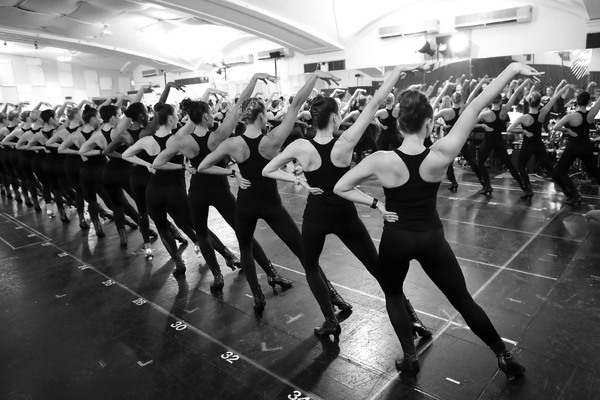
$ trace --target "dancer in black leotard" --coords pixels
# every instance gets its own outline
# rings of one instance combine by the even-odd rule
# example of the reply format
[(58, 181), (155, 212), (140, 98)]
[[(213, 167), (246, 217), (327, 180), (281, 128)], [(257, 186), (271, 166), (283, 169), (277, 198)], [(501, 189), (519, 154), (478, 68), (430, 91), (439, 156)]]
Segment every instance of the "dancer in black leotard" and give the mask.
[[(446, 133), (450, 131), (458, 119), (463, 108), (467, 106), (474, 97), (470, 97), (464, 105), (462, 95), (460, 92), (454, 92), (451, 97), (452, 107), (439, 110), (438, 112), (434, 114), (434, 122), (441, 118), (443, 119), (445, 124), (444, 129)], [(482, 176), (475, 160), (471, 152), (469, 144), (465, 143), (460, 153), (482, 184), (483, 186)], [(453, 162), (448, 166), (447, 176), (451, 183), (449, 190), (456, 191), (458, 187), (453, 168)], [(477, 88), (472, 92), (476, 93), (486, 80), (482, 79), (479, 83)]]
[[(177, 250), (177, 246), (172, 232), (169, 227), (168, 214), (172, 217), (176, 225), (189, 237), (196, 241), (197, 236), (193, 228), (185, 191), (185, 173), (186, 167), (182, 156), (175, 156), (159, 169), (154, 169), (151, 163), (158, 154), (166, 148), (168, 142), (174, 140), (174, 135), (170, 132), (178, 125), (178, 119), (174, 109), (171, 105), (164, 105), (160, 104), (155, 107), (156, 115), (160, 128), (151, 136), (141, 138), (125, 151), (122, 156), (127, 161), (147, 167), (152, 174), (149, 181), (146, 193), (146, 197), (149, 215), (154, 220), (160, 237), (166, 249), (176, 264), (173, 274), (177, 277), (185, 274), (186, 268), (183, 260)], [(136, 155), (141, 153), (141, 157)]]
[[(384, 216), (385, 222), (379, 250), (381, 281), (388, 305), (403, 299), (403, 285), (411, 259), (416, 259), (428, 275), (461, 314), (472, 331), (484, 341), (497, 355), (499, 367), (509, 379), (523, 374), (525, 369), (515, 361), (484, 311), (475, 302), (469, 293), (460, 267), (444, 235), (443, 226), (436, 209), (437, 192), (448, 166), (459, 152), (468, 137), (480, 111), (495, 97), (515, 74), (538, 75), (537, 71), (524, 64), (512, 63), (464, 110), (449, 134), (437, 141), (429, 149), (423, 146), (424, 139), (433, 129), (433, 111), (426, 97), (418, 91), (406, 90), (400, 97), (400, 129), (406, 138), (398, 150), (387, 152), (379, 152), (367, 158), (341, 178), (334, 188), (334, 192), (344, 198), (379, 209)], [(403, 307), (392, 309), (388, 307), (388, 314), (401, 343), (405, 358), (396, 362), (398, 371), (416, 376), (420, 369), (412, 336), (409, 315)], [(386, 198), (386, 205), (358, 190), (356, 186), (373, 175), (381, 182)]]
[[(391, 90), (405, 69), (397, 67), (385, 80), (356, 122), (337, 139), (333, 139), (333, 133), (338, 127), (341, 120), (337, 103), (333, 98), (326, 98), (319, 96), (312, 101), (311, 112), (317, 131), (314, 141), (301, 140), (294, 143), (268, 163), (263, 170), (263, 176), (304, 185), (310, 192), (303, 217), (302, 238), (303, 263), (309, 285), (325, 317), (325, 323), (313, 331), (319, 336), (339, 336), (341, 329), (334, 313), (327, 284), (321, 273), (319, 262), (327, 234), (333, 234), (339, 237), (375, 278), (379, 281), (378, 254), (366, 228), (358, 217), (356, 209), (352, 202), (341, 198), (333, 193), (333, 187), (340, 177), (350, 169), (353, 149), (375, 114), (377, 106)], [(428, 338), (433, 335), (420, 321), (407, 299), (405, 303), (390, 304), (389, 307), (406, 307), (411, 317), (414, 333)], [(306, 177), (306, 182), (281, 170), (287, 163), (295, 159), (302, 167)]]
[[(241, 94), (238, 102), (232, 108), (225, 119), (214, 132), (209, 133), (209, 127), (213, 126), (210, 109), (207, 103), (203, 101), (190, 101), (182, 102), (182, 106), (190, 119), (188, 123), (156, 158), (152, 164), (156, 168), (162, 166), (165, 162), (177, 154), (182, 154), (190, 161), (194, 173), (202, 160), (221, 143), (231, 135), (238, 121), (238, 116), (241, 105), (252, 93), (257, 81), (262, 79), (266, 80), (269, 76), (265, 74), (255, 74), (246, 88)], [(191, 178), (188, 196), (189, 206), (194, 227), (198, 237), (199, 248), (214, 277), (210, 287), (214, 290), (221, 290), (224, 285), (223, 277), (215, 255), (215, 250), (211, 242), (208, 227), (208, 215), (210, 206), (214, 207), (232, 228), (235, 223), (235, 199), (231, 193), (226, 177), (196, 173)], [(291, 287), (291, 282), (285, 279), (276, 271), (258, 243), (253, 240), (253, 253), (256, 260), (267, 274), (268, 283), (273, 287), (277, 284), (283, 287)], [(219, 166), (225, 167), (225, 163), (220, 161)]]
[(79, 225), (82, 230), (88, 230), (89, 226), (84, 217), (85, 195), (81, 182), (80, 172), (83, 167), (83, 158), (79, 153), (80, 148), (86, 140), (81, 131), (83, 123), (79, 107), (70, 109), (67, 113), (68, 124), (62, 134), (63, 138), (58, 148), (58, 154), (65, 154), (63, 167), (65, 175), (71, 186), (75, 191), (76, 195), (75, 202), (78, 214), (79, 221)]
[[(243, 119), (246, 124), (246, 130), (243, 135), (227, 139), (200, 163), (197, 171), (219, 175), (228, 175), (237, 176), (238, 172), (223, 168), (215, 165), (228, 155), (237, 162), (242, 176), (236, 209), (235, 222), (235, 229), (239, 244), (243, 268), (254, 297), (254, 312), (261, 317), (266, 303), (257, 278), (255, 265), (253, 259), (253, 236), (258, 219), (263, 219), (294, 253), (302, 261), (301, 236), (295, 223), (282, 205), (275, 181), (262, 176), (262, 170), (266, 164), (278, 154), (280, 148), (292, 129), (300, 107), (309, 96), (314, 85), (319, 78), (326, 80), (338, 80), (332, 74), (316, 70), (294, 98), (282, 123), (265, 136), (260, 131), (266, 127), (267, 119), (266, 107), (262, 100), (255, 98), (248, 99), (243, 106)], [(333, 304), (346, 308), (350, 307), (338, 294)]]
[[(126, 207), (128, 210), (128, 215), (136, 222), (139, 218), (137, 212), (124, 196), (123, 189), (129, 187), (129, 176), (131, 172), (131, 164), (121, 159), (121, 154), (117, 152), (112, 152), (108, 154), (108, 161), (104, 166), (101, 178), (102, 185), (110, 203), (111, 209), (113, 210), (114, 220), (119, 235), (121, 248), (127, 247), (127, 233), (125, 229), (125, 217)], [(100, 130), (93, 134), (82, 146), (80, 150), (83, 154), (95, 148), (103, 151), (111, 141), (111, 136), (118, 121), (118, 108), (114, 105), (105, 105), (99, 109), (103, 124)], [(116, 149), (120, 152), (124, 149)]]
[(495, 157), (500, 158), (502, 162), (509, 171), (509, 172), (525, 193), (526, 190), (520, 177), (518, 171), (512, 163), (503, 142), (502, 133), (506, 131), (509, 122), (508, 113), (522, 91), (531, 81), (525, 80), (512, 95), (506, 104), (502, 106), (502, 96), (499, 94), (491, 101), (492, 107), (490, 111), (486, 111), (481, 113), (478, 120), (484, 123), (479, 126), (486, 130), (486, 134), (479, 150), (478, 159), (478, 164), (483, 180), (484, 188), (478, 193), (490, 196), (493, 190), (490, 180), (489, 174), (485, 166), (485, 162), (493, 150)]
[[(82, 113), (82, 119), (84, 124), (79, 131), (81, 137), (73, 138), (73, 142), (79, 149), (79, 155), (83, 157), (83, 163), (80, 172), (80, 181), (88, 207), (88, 211), (97, 236), (101, 238), (105, 237), (99, 218), (99, 206), (97, 198), (99, 191), (103, 191), (102, 182), (102, 176), (103, 168), (106, 162), (106, 157), (101, 154), (99, 149), (93, 149), (89, 151), (82, 152), (84, 143), (100, 128), (101, 120), (98, 111), (94, 108), (87, 106)], [(82, 143), (81, 138), (85, 139)]]
[(559, 175), (566, 187), (570, 195), (567, 204), (578, 206), (581, 202), (581, 196), (568, 174), (570, 167), (577, 158), (581, 158), (589, 175), (593, 177), (600, 184), (600, 172), (596, 164), (596, 160), (593, 154), (593, 146), (590, 140), (589, 132), (593, 127), (594, 119), (600, 110), (600, 101), (596, 101), (593, 107), (587, 109), (591, 96), (587, 91), (583, 91), (576, 97), (577, 111), (569, 114), (560, 119), (554, 127), (554, 131), (560, 131), (568, 133), (567, 143), (564, 151), (556, 166)]
[(538, 92), (534, 92), (529, 95), (529, 113), (522, 115), (509, 126), (508, 132), (523, 133), (523, 143), (520, 150), (518, 162), (518, 168), (523, 182), (526, 188), (526, 191), (522, 198), (531, 199), (533, 194), (527, 169), (527, 164), (531, 156), (535, 155), (537, 159), (545, 170), (550, 174), (554, 182), (559, 185), (566, 196), (570, 198), (570, 193), (564, 184), (553, 165), (546, 151), (546, 147), (542, 141), (542, 126), (553, 106), (557, 100), (570, 86), (565, 86), (553, 96), (540, 111), (539, 108), (541, 101), (541, 96)]
[(390, 150), (399, 147), (401, 143), (400, 134), (397, 127), (398, 107), (395, 103), (395, 97), (393, 93), (389, 93), (385, 100), (385, 108), (377, 111), (374, 117), (379, 118), (381, 126), (381, 131), (377, 140), (377, 146), (379, 150)]

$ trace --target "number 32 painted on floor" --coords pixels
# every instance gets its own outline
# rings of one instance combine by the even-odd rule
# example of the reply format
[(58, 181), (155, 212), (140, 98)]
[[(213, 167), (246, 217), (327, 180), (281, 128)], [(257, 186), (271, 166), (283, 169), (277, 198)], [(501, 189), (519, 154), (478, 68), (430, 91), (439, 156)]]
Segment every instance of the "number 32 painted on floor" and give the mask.
[(291, 400), (310, 400), (310, 397), (298, 397), (303, 395), (302, 394), (302, 393), (298, 391), (294, 391), (292, 394), (288, 395), (288, 399)]

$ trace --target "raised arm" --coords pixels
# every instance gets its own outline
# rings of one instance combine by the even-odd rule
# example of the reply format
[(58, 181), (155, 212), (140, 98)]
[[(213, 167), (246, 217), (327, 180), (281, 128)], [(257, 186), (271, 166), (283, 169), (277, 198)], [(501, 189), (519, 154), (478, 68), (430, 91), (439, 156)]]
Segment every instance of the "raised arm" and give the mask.
[(500, 117), (503, 118), (506, 116), (515, 103), (521, 93), (523, 92), (524, 88), (532, 82), (531, 79), (525, 79), (517, 88), (512, 94), (509, 99), (507, 103), (503, 106), (500, 113)]
[(133, 98), (131, 102), (134, 103), (141, 102), (141, 101), (146, 90), (150, 88), (151, 87), (151, 83), (147, 83), (147, 84), (142, 85), (138, 90), (135, 97)]
[(486, 74), (477, 84), (472, 91), (467, 99), (465, 103), (465, 106), (467, 106), (474, 100), (481, 89), (481, 88), (484, 83), (488, 83), (491, 81), (490, 80)]
[(223, 96), (227, 95), (227, 92), (222, 91), (215, 88), (207, 88), (200, 100), (206, 103), (208, 103), (209, 98), (211, 94), (217, 94)]
[(449, 79), (445, 84), (442, 90), (435, 99), (433, 103), (433, 106), (434, 110), (438, 108), (439, 102), (441, 101), (442, 97), (446, 95), (449, 90), (454, 87), (454, 85)]
[(466, 107), (451, 130), (448, 135), (435, 142), (431, 148), (440, 154), (444, 163), (449, 164), (457, 155), (469, 136), (481, 110), (493, 100), (497, 96), (516, 74), (532, 76), (537, 76), (541, 74), (531, 67), (527, 65), (519, 63), (512, 63), (495, 79), (487, 86), (485, 90)]
[(359, 116), (354, 124), (344, 132), (338, 140), (341, 151), (352, 153), (352, 150), (356, 145), (364, 133), (379, 107), (379, 104), (383, 102), (387, 96), (392, 90), (394, 86), (404, 71), (414, 69), (414, 66), (404, 68), (398, 65), (388, 76), (384, 81), (380, 88), (377, 90), (372, 99), (365, 107), (363, 111)]
[(216, 147), (231, 135), (235, 128), (239, 120), (239, 115), (242, 105), (253, 93), (259, 79), (266, 83), (267, 81), (274, 82), (278, 81), (276, 77), (265, 73), (256, 73), (251, 79), (249, 83), (239, 97), (237, 102), (231, 108), (226, 118), (222, 122), (217, 129), (211, 136), (211, 145)]
[(564, 80), (556, 87), (561, 89), (557, 89), (546, 105), (539, 111), (538, 121), (545, 121), (548, 114), (552, 109), (554, 105), (558, 100), (570, 87), (569, 85), (565, 85), (567, 80)]
[(178, 84), (174, 82), (168, 82), (165, 87), (158, 101), (160, 103), (165, 104), (168, 98), (170, 91), (171, 88), (174, 88), (185, 93), (185, 86), (183, 85)]
[(311, 93), (315, 84), (318, 79), (322, 79), (328, 82), (332, 81), (337, 84), (340, 79), (328, 72), (320, 71), (316, 71), (311, 74), (309, 78), (302, 88), (297, 93), (288, 109), (287, 113), (281, 124), (270, 132), (267, 136), (270, 140), (270, 144), (273, 149), (279, 150), (290, 133), (296, 120), (298, 112)]
[(340, 115), (343, 117), (347, 114), (356, 98), (360, 93), (364, 93), (367, 92), (363, 89), (359, 88), (357, 88), (354, 92), (349, 100), (342, 110), (341, 109)]

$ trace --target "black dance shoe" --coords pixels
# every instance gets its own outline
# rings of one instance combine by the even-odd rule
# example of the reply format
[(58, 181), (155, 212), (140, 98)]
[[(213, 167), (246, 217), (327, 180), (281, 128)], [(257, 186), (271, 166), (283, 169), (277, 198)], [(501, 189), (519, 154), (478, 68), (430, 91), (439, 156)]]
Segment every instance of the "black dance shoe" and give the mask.
[(293, 285), (293, 281), (283, 278), (275, 268), (270, 261), (266, 271), (268, 276), (267, 277), (267, 282), (274, 290), (276, 285), (278, 285), (283, 288), (291, 288)]
[(526, 372), (526, 368), (519, 364), (508, 350), (506, 350), (501, 353), (497, 355), (498, 361), (498, 365), (501, 371), (506, 375), (508, 380), (512, 380), (519, 377), (523, 376)]
[(326, 318), (325, 322), (319, 327), (314, 328), (314, 334), (319, 337), (327, 337), (330, 335), (334, 336), (335, 340), (339, 340), (339, 337), (341, 333), (341, 327), (338, 321), (334, 319)]
[(224, 280), (223, 276), (220, 272), (216, 274), (214, 274), (214, 279), (212, 283), (210, 285), (210, 290), (213, 291), (222, 291), (222, 290), (224, 286)]
[(395, 360), (395, 365), (398, 372), (409, 375), (415, 377), (419, 373), (420, 369), (418, 360), (410, 361), (404, 358)]
[(329, 290), (330, 295), (330, 299), (333, 306), (335, 306), (340, 310), (350, 310), (352, 309), (352, 305), (345, 301), (342, 297), (335, 289), (332, 285), (330, 281), (326, 279), (326, 283)]

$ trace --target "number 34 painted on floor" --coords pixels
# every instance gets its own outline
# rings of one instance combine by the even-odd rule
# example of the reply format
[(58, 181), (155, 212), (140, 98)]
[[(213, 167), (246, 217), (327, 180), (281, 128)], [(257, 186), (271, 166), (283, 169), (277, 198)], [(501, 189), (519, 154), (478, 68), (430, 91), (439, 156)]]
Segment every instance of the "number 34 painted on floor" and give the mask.
[(299, 397), (303, 395), (302, 393), (298, 391), (294, 391), (292, 394), (288, 395), (288, 399), (291, 400), (310, 400), (310, 397)]

